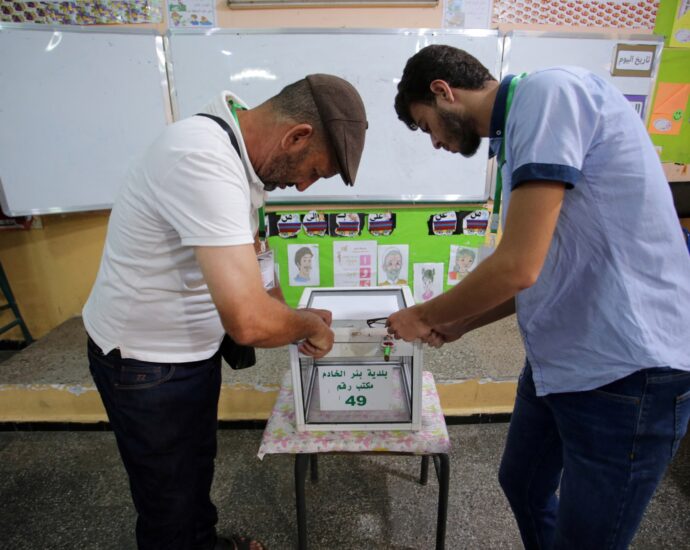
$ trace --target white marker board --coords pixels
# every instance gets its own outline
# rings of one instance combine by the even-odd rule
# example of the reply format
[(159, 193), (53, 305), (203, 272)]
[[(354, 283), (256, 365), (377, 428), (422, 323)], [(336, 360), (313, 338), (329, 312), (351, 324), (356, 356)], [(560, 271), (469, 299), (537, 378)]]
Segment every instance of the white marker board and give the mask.
[(214, 30), (210, 32), (170, 31), (166, 50), (169, 55), (173, 109), (177, 119), (198, 113), (214, 94), (222, 90), (231, 90), (251, 106), (255, 106), (279, 92), (283, 87), (312, 73), (331, 73), (347, 79), (358, 89), (365, 103), (369, 124), (364, 151), (355, 186), (345, 186), (338, 176), (315, 184), (304, 194), (291, 189), (269, 193), (269, 202), (349, 202), (406, 201), (480, 201), (488, 198), (487, 161), (488, 143), (483, 143), (476, 155), (469, 159), (434, 149), (425, 133), (411, 131), (398, 119), (393, 107), (397, 86), (407, 59), (428, 44), (445, 43), (463, 49), (474, 55), (495, 75), (500, 69), (502, 42), (495, 31), (460, 31), (442, 30), (376, 31), (299, 30), (289, 31), (251, 30)]
[(0, 27), (0, 170), (0, 202), (7, 215), (41, 214), (110, 208), (132, 160), (144, 151), (171, 118), (161, 38), (152, 31), (118, 31), (98, 29), (83, 30), (66, 27), (23, 26), (2, 23)]

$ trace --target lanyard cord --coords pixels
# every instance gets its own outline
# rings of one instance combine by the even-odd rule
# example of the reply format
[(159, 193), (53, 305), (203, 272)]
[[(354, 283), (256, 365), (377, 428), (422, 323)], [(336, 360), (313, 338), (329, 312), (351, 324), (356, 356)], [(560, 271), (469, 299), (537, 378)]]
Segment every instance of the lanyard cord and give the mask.
[[(258, 234), (260, 239), (265, 239), (266, 235), (265, 224), (265, 220), (264, 207), (260, 207), (258, 213), (259, 223)], [(228, 99), (228, 105), (231, 111), (231, 113), (239, 129), (240, 125), (237, 113), (238, 110), (245, 110), (245, 108), (237, 105), (234, 101)]]
[(496, 234), (498, 229), (500, 211), (503, 185), (502, 176), (502, 168), (505, 162), (505, 146), (507, 137), (506, 132), (506, 126), (507, 120), (512, 103), (515, 90), (520, 80), (528, 74), (526, 72), (512, 78), (510, 83), (506, 100), (505, 111), (503, 125), (503, 135), (498, 155), (497, 154), (498, 161), (495, 192), (491, 220), (491, 233)]

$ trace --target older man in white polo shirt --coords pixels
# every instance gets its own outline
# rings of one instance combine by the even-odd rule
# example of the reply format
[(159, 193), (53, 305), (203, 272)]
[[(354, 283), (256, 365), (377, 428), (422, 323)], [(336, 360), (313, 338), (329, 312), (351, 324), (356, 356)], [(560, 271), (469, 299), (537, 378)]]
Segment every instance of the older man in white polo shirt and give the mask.
[[(249, 346), (275, 347), (302, 339), (301, 351), (318, 358), (328, 352), (333, 343), (329, 312), (292, 309), (264, 289), (268, 277), (262, 278), (254, 244), (265, 191), (292, 185), (302, 192), (318, 180), (339, 173), (346, 184), (353, 185), (363, 149), (367, 125), (364, 105), (354, 86), (334, 75), (314, 74), (292, 84), (252, 110), (230, 92), (219, 93), (200, 115), (170, 125), (131, 169), (113, 209), (99, 273), (83, 312), (91, 372), (102, 398), (126, 468), (137, 513), (136, 541), (140, 550), (261, 550), (261, 544), (236, 534), (229, 540), (216, 536), (217, 511), (210, 498), (216, 450), (217, 410), (221, 381), (221, 341), (237, 342), (222, 349), (245, 349)], [(231, 363), (240, 353), (222, 353)]]

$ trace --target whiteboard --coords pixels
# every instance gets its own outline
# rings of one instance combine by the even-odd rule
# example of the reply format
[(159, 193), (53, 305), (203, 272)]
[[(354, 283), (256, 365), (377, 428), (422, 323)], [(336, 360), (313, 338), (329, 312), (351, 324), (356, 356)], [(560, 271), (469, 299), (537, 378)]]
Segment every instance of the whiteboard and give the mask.
[(495, 31), (409, 30), (283, 30), (214, 30), (205, 32), (171, 30), (167, 37), (173, 111), (178, 119), (198, 113), (214, 94), (224, 90), (232, 91), (251, 106), (255, 106), (276, 94), (285, 86), (311, 73), (332, 73), (347, 79), (359, 90), (365, 104), (369, 127), (355, 186), (345, 186), (338, 177), (316, 183), (304, 193), (291, 189), (269, 193), (269, 203), (317, 202), (484, 201), (488, 196), (487, 156), (489, 143), (483, 143), (476, 155), (469, 159), (433, 148), (428, 137), (420, 131), (412, 132), (398, 119), (393, 106), (398, 83), (407, 59), (428, 44), (445, 43), (463, 49), (476, 56), (495, 76), (500, 69), (502, 42)]
[(161, 37), (153, 31), (118, 31), (95, 29), (83, 30), (67, 27), (22, 26), (2, 23), (0, 28), (0, 201), (7, 215), (23, 215), (103, 209), (111, 206), (128, 167), (135, 156), (140, 155), (171, 118)]
[[(501, 73), (501, 77), (511, 74), (517, 74), (560, 65), (573, 65), (583, 67), (615, 85), (624, 95), (642, 95), (647, 97), (647, 110), (663, 44), (663, 37), (648, 36), (621, 35), (614, 37), (610, 35), (584, 34), (562, 34), (520, 31), (513, 31), (505, 37), (505, 51)], [(656, 46), (653, 74), (647, 77), (633, 76), (611, 76), (611, 70), (618, 44), (648, 44)]]

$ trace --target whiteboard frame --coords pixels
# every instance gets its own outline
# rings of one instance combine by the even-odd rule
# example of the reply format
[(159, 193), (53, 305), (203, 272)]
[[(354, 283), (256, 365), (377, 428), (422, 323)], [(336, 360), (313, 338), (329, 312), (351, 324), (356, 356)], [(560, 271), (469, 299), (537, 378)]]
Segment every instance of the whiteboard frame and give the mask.
[[(171, 99), (167, 74), (163, 36), (155, 29), (120, 28), (111, 26), (105, 27), (98, 26), (94, 27), (82, 25), (61, 25), (55, 24), (39, 25), (31, 23), (22, 23), (0, 22), (0, 29), (44, 32), (48, 31), (66, 33), (101, 34), (149, 35), (154, 37), (159, 72), (161, 77), (160, 81), (166, 125), (173, 122)], [(12, 210), (8, 203), (1, 177), (0, 180), (0, 205), (5, 214), (12, 217), (21, 216), (57, 214), (110, 210), (114, 203), (104, 203), (67, 207), (33, 208), (25, 210)]]
[[(637, 76), (632, 78), (649, 79), (648, 97), (651, 103), (645, 113), (644, 121), (646, 126), (651, 112), (651, 105), (664, 46), (664, 37), (652, 34), (616, 33), (605, 33), (601, 32), (591, 33), (561, 33), (553, 31), (539, 31), (513, 30), (504, 33), (504, 40), (500, 79), (511, 73), (509, 58), (511, 47), (511, 42), (514, 37), (547, 38), (599, 39), (614, 42), (628, 41), (639, 42), (655, 43), (657, 48), (650, 76)], [(616, 75), (608, 75), (612, 78)]]
[[(499, 31), (491, 29), (400, 28), (341, 28), (335, 29), (321, 28), (225, 28), (214, 27), (210, 29), (168, 29), (164, 38), (171, 104), (174, 120), (179, 120), (179, 108), (176, 97), (176, 87), (174, 79), (174, 64), (169, 38), (174, 35), (213, 35), (218, 34), (233, 35), (256, 34), (303, 34), (326, 35), (350, 34), (373, 35), (406, 35), (427, 36), (456, 35), (472, 37), (495, 37), (497, 42), (496, 66), (487, 68), (494, 77), (499, 80), (504, 54), (504, 34)], [(448, 194), (440, 195), (409, 194), (392, 197), (388, 195), (352, 195), (345, 197), (341, 195), (321, 195), (317, 197), (283, 196), (274, 198), (269, 194), (266, 201), (266, 206), (299, 205), (307, 204), (320, 205), (355, 204), (359, 205), (376, 204), (435, 204), (439, 203), (458, 204), (482, 204), (491, 198), (490, 192), (493, 185), (492, 171), (488, 159), (483, 193), (479, 195)]]

